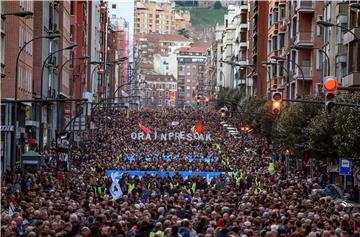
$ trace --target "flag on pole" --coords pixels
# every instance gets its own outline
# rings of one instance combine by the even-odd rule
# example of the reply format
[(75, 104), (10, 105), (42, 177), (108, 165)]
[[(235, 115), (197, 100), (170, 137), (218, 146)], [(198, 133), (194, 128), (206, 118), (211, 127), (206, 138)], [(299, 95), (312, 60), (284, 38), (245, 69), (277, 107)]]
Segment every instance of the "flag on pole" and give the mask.
[(122, 197), (123, 193), (119, 184), (117, 181), (113, 180), (113, 181), (110, 188), (110, 192), (112, 196), (115, 200), (120, 199), (118, 198)]
[(128, 97), (129, 96), (126, 92), (122, 90), (121, 93), (122, 96), (124, 97)]
[(144, 126), (139, 122), (138, 127), (139, 125), (140, 130), (141, 129), (144, 134), (146, 134), (146, 135), (151, 133), (151, 130)]
[(199, 121), (191, 128), (191, 132), (194, 134), (203, 134), (204, 132), (204, 121)]

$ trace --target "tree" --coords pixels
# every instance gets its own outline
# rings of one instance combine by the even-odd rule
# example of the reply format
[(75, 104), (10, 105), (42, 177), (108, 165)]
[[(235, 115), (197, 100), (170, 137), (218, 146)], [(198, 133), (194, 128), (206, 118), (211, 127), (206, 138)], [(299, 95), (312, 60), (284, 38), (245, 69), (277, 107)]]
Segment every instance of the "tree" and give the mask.
[[(339, 156), (344, 156), (351, 160), (358, 165), (360, 165), (360, 118), (360, 108), (336, 106), (334, 112), (335, 120), (334, 127), (336, 134), (334, 137), (334, 143), (338, 149)], [(337, 98), (338, 103), (341, 100), (348, 103), (353, 103), (360, 104), (360, 93), (355, 93), (351, 94), (347, 94), (340, 98)]]
[(216, 106), (218, 109), (226, 105), (227, 106), (228, 106), (231, 111), (236, 111), (239, 103), (244, 95), (239, 89), (222, 88), (222, 86), (217, 96), (217, 101)]
[(214, 9), (221, 9), (222, 7), (222, 5), (220, 1), (216, 1), (214, 4)]
[(308, 139), (305, 128), (310, 124), (311, 119), (315, 117), (321, 108), (318, 104), (313, 104), (293, 103), (295, 104), (290, 104), (287, 108), (283, 110), (276, 124), (274, 132), (276, 142), (280, 145), (284, 145), (287, 149), (288, 148), (296, 154), (300, 158), (304, 157), (304, 156), (309, 150)]
[(178, 29), (178, 34), (185, 37), (185, 38), (189, 38), (187, 39), (191, 38), (191, 37), (187, 29), (183, 28), (179, 30)]
[(336, 160), (338, 157), (338, 152), (334, 142), (334, 137), (336, 134), (334, 127), (335, 119), (334, 114), (328, 114), (323, 108), (313, 117), (308, 125), (305, 129), (308, 140), (308, 147), (310, 151), (311, 157), (319, 160), (323, 160), (328, 162)]

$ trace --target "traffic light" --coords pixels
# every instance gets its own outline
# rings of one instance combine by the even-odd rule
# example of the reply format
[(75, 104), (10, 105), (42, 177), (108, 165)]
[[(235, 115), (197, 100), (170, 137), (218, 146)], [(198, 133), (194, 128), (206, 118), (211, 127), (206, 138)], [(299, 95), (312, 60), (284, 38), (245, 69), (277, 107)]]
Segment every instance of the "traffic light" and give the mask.
[(209, 97), (205, 97), (205, 105), (208, 106), (209, 104), (210, 98)]
[(336, 102), (335, 96), (336, 98), (335, 92), (338, 86), (338, 82), (337, 82), (336, 78), (332, 77), (326, 77), (324, 82), (325, 96), (325, 108), (329, 114), (335, 105), (335, 100)]
[(281, 108), (282, 104), (282, 92), (276, 91), (272, 93), (272, 113), (276, 115), (280, 113)]

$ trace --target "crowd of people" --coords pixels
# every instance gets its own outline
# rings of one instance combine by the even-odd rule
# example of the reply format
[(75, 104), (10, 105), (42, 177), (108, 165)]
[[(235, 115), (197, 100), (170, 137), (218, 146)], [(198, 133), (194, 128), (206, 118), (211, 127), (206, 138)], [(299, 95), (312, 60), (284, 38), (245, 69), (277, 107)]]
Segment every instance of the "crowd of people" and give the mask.
[[(324, 188), (327, 183), (324, 174), (316, 173), (314, 178), (306, 177), (302, 171), (288, 171), (284, 159), (270, 159), (272, 153), (265, 139), (248, 133), (235, 138), (223, 128), (221, 115), (215, 111), (167, 109), (162, 111), (154, 110), (131, 111), (128, 117), (118, 111), (93, 110), (93, 121), (96, 128), (85, 132), (81, 146), (73, 146), (70, 169), (65, 171), (59, 168), (56, 149), (52, 148), (43, 153), (44, 163), (36, 173), (18, 172), (14, 174), (9, 171), (3, 173), (1, 183), (1, 236), (111, 236), (189, 237), (284, 236), (301, 237), (360, 236), (360, 215), (355, 208), (349, 209), (336, 202), (324, 192), (312, 192)], [(203, 121), (205, 133), (211, 134), (211, 141), (201, 141), (175, 140), (169, 141), (132, 139), (131, 132), (141, 132), (140, 123), (152, 132), (190, 132), (197, 121)], [(154, 175), (132, 176), (125, 174), (117, 179), (106, 175), (106, 170), (169, 171), (167, 176)], [(178, 171), (224, 172), (211, 180), (201, 176), (182, 177)], [(118, 182), (121, 193), (118, 199), (112, 195), (111, 190), (114, 182)], [(200, 159), (189, 162), (187, 157), (212, 157), (210, 163)], [(164, 156), (178, 157), (173, 160), (163, 160)], [(127, 158), (132, 155), (136, 160)], [(170, 171), (174, 171), (174, 175), (170, 175)]]

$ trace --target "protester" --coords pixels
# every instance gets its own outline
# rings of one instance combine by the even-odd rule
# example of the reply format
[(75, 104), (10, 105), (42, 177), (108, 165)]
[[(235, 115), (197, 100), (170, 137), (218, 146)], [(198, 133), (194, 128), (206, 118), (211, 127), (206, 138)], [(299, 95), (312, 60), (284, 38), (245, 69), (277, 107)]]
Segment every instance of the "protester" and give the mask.
[[(244, 133), (239, 137), (233, 137), (223, 128), (221, 116), (216, 112), (197, 110), (178, 110), (172, 109), (160, 111), (153, 110), (131, 111), (128, 117), (117, 111), (107, 111), (99, 109), (93, 112), (93, 120), (97, 129), (85, 132), (82, 147), (73, 145), (71, 151), (71, 171), (67, 172), (57, 165), (57, 150), (53, 146), (43, 154), (45, 161), (37, 173), (16, 173), (6, 172), (2, 175), (1, 196), (1, 236), (152, 236), (181, 237), (262, 236), (359, 236), (360, 228), (360, 214), (334, 203), (331, 197), (325, 196), (324, 192), (313, 192), (314, 189), (324, 188), (326, 184), (323, 178), (326, 174), (317, 173), (317, 177), (310, 179), (301, 172), (287, 172), (285, 159), (271, 159), (272, 150), (268, 149), (267, 140), (250, 133)], [(202, 132), (211, 135), (211, 141), (191, 141), (175, 139), (170, 141), (132, 139), (131, 134), (142, 132), (144, 128), (140, 128), (139, 123), (151, 132), (177, 132), (194, 133), (194, 127), (197, 122), (203, 122), (204, 128)], [(126, 173), (114, 181), (104, 173), (107, 170), (168, 171), (164, 178), (159, 175), (130, 176)], [(183, 177), (178, 171), (224, 172), (211, 180), (201, 176)], [(234, 117), (230, 122), (237, 126), (241, 123)], [(176, 172), (171, 178), (170, 171)], [(113, 193), (119, 194), (114, 198)]]

